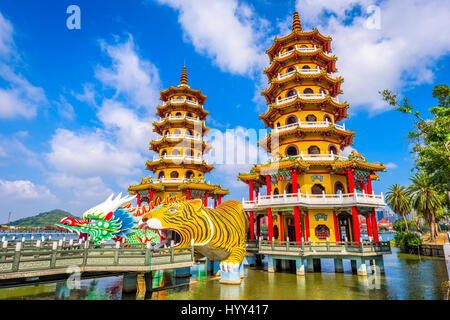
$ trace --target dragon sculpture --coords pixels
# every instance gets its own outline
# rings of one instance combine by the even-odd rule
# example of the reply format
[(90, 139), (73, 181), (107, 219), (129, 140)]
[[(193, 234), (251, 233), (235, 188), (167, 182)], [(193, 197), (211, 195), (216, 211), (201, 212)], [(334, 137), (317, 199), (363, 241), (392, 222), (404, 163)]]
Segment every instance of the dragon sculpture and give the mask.
[(131, 208), (131, 202), (136, 196), (130, 196), (122, 197), (121, 192), (117, 197), (113, 199), (113, 194), (106, 200), (102, 203), (84, 212), (81, 220), (74, 219), (70, 217), (64, 217), (56, 227), (76, 233), (80, 239), (88, 239), (96, 244), (100, 244), (109, 240), (119, 241), (123, 241), (127, 244), (151, 243), (158, 247), (162, 245), (160, 236), (153, 230), (138, 228), (139, 215), (146, 212), (146, 208)]

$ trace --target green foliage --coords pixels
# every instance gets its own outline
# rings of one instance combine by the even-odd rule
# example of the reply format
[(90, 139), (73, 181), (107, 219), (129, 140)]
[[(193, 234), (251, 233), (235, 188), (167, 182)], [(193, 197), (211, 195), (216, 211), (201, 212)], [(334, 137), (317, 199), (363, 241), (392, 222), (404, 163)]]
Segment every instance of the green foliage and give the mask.
[(11, 226), (24, 227), (30, 226), (28, 227), (40, 227), (53, 226), (65, 217), (71, 217), (75, 219), (81, 219), (76, 217), (65, 211), (57, 209), (46, 212), (40, 213), (34, 216), (23, 218), (12, 222), (7, 225)]
[(388, 192), (386, 194), (386, 199), (387, 203), (392, 210), (394, 212), (402, 217), (404, 222), (404, 226), (406, 226), (406, 231), (409, 232), (409, 227), (406, 223), (406, 219), (405, 215), (411, 211), (411, 200), (410, 195), (406, 187), (398, 184), (394, 184), (388, 188)]
[[(401, 232), (406, 232), (406, 228), (404, 220), (398, 219), (400, 220), (395, 221), (395, 222), (393, 225), (393, 227), (395, 231), (400, 233)], [(415, 226), (413, 221), (407, 221), (408, 223), (408, 230), (410, 230), (414, 228), (414, 226)]]
[(417, 234), (409, 232), (408, 233), (402, 232), (398, 232), (394, 238), (394, 242), (395, 246), (400, 248), (402, 252), (407, 252), (411, 253), (412, 252), (420, 246), (423, 242), (422, 238)]
[(388, 228), (384, 227), (378, 227), (379, 234), (380, 233), (388, 232), (390, 230)]

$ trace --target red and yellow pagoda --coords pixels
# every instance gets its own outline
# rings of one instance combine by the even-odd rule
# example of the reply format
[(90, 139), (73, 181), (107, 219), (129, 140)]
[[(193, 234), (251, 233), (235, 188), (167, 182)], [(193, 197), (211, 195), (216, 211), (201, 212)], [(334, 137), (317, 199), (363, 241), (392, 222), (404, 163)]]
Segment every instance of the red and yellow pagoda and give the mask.
[(199, 90), (192, 90), (188, 84), (186, 67), (183, 67), (180, 83), (177, 87), (170, 86), (168, 89), (161, 91), (162, 106), (157, 106), (157, 114), (161, 120), (153, 123), (154, 131), (160, 135), (159, 139), (150, 142), (150, 149), (159, 154), (152, 159), (146, 162), (146, 168), (154, 173), (157, 178), (147, 177), (142, 177), (141, 182), (128, 188), (129, 193), (137, 195), (137, 200), (139, 207), (143, 201), (153, 206), (171, 199), (190, 199), (199, 198), (203, 200), (204, 206), (208, 206), (208, 198), (214, 199), (214, 206), (220, 204), (222, 198), (230, 192), (217, 184), (212, 184), (206, 181), (205, 174), (210, 172), (214, 167), (206, 162), (202, 157), (212, 148), (203, 141), (210, 128), (205, 126), (205, 121), (209, 112), (203, 108), (206, 98)]
[[(291, 34), (275, 39), (273, 45), (266, 51), (270, 59), (270, 66), (264, 70), (269, 82), (268, 88), (262, 92), (267, 101), (268, 107), (267, 111), (259, 116), (267, 127), (272, 130), (258, 145), (271, 155), (268, 163), (254, 165), (249, 173), (240, 173), (237, 178), (249, 185), (249, 199), (243, 201), (244, 209), (249, 212), (250, 222), (250, 239), (255, 239), (254, 223), (256, 219), (256, 237), (260, 237), (260, 219), (267, 215), (269, 240), (302, 242), (307, 241), (338, 242), (342, 241), (361, 242), (359, 215), (366, 217), (369, 240), (378, 241), (375, 208), (386, 206), (382, 195), (373, 194), (372, 180), (380, 178), (376, 173), (387, 168), (379, 163), (370, 163), (362, 156), (353, 152), (347, 156), (342, 155), (344, 148), (351, 146), (355, 132), (348, 130), (341, 122), (347, 118), (348, 103), (339, 100), (343, 78), (334, 76), (337, 58), (331, 54), (331, 38), (323, 35), (316, 29), (303, 32), (298, 13), (295, 11)], [(265, 186), (266, 195), (261, 195), (259, 189)]]

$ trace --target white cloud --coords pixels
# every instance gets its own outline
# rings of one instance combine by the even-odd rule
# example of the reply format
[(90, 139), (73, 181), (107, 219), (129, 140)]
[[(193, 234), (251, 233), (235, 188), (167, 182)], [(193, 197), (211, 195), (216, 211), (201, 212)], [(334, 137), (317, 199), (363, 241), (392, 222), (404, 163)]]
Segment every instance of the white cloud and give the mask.
[[(322, 33), (333, 37), (332, 48), (334, 53), (338, 58), (337, 67), (345, 80), (342, 88), (345, 93), (343, 97), (350, 103), (353, 108), (367, 108), (371, 113), (382, 112), (392, 107), (382, 101), (378, 91), (388, 89), (400, 92), (406, 88), (419, 84), (432, 82), (437, 60), (450, 53), (450, 39), (444, 30), (448, 30), (448, 18), (450, 14), (450, 6), (447, 0), (431, 0), (427, 1), (415, 0), (406, 3), (400, 0), (386, 0), (379, 3), (381, 21), (380, 29), (372, 28), (367, 28), (367, 19), (371, 13), (366, 10), (377, 1), (371, 0), (334, 1), (314, 0), (298, 0), (296, 6), (300, 13), (303, 24), (307, 24), (318, 28)], [(323, 19), (325, 12), (333, 15), (328, 19)], [(356, 10), (351, 10), (359, 7), (361, 13), (355, 15)]]
[(255, 10), (245, 3), (234, 0), (199, 0), (195, 1), (173, 0), (156, 0), (160, 3), (167, 5), (179, 11), (178, 20), (182, 27), (186, 41), (191, 41), (197, 52), (208, 55), (221, 70), (236, 74), (253, 76), (255, 71), (260, 72), (262, 67), (269, 61), (264, 52), (265, 36), (269, 29), (269, 22), (256, 15)]
[(7, 56), (12, 52), (14, 44), (13, 37), (13, 32), (14, 32), (12, 24), (7, 20), (4, 17), (0, 12), (0, 56)]
[(385, 168), (390, 169), (394, 169), (398, 167), (399, 166), (394, 163), (390, 162), (384, 165), (387, 167)]
[(41, 199), (53, 199), (54, 197), (48, 188), (42, 186), (36, 185), (30, 181), (26, 180), (19, 180), (11, 181), (0, 179), (0, 194), (2, 199), (6, 201), (20, 200)]

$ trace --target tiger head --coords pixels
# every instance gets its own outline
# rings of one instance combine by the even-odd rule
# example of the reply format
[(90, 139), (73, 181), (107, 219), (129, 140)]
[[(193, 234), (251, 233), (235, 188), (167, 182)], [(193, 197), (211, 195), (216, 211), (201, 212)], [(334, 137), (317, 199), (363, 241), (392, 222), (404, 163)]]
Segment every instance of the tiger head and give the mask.
[(195, 200), (178, 201), (162, 204), (156, 207), (142, 216), (139, 225), (141, 228), (154, 230), (161, 236), (161, 242), (170, 245), (174, 240), (174, 246), (185, 247), (190, 246), (192, 239), (195, 245), (199, 245), (207, 243), (212, 236), (213, 230), (212, 220), (207, 215), (207, 214), (202, 208), (203, 205), (201, 199), (193, 199)]

